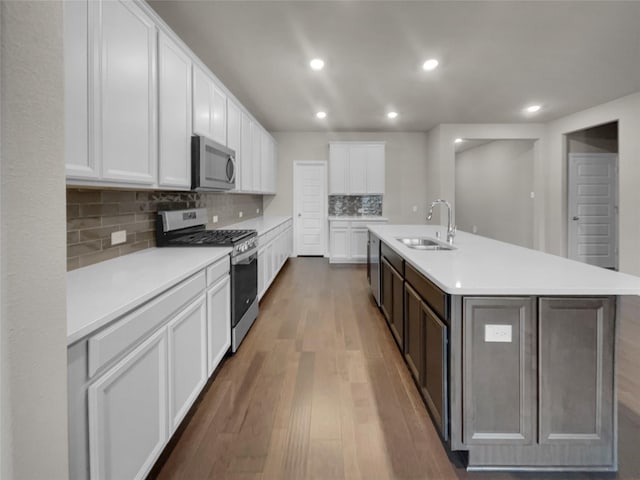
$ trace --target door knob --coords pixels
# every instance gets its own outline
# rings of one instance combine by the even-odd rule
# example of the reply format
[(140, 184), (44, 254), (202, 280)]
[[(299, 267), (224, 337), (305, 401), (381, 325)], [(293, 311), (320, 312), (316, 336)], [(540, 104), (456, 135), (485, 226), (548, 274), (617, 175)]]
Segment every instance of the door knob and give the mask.
[(579, 220), (579, 217), (577, 216), (573, 216), (573, 218), (571, 218), (575, 221)]
[(301, 213), (298, 213), (298, 217), (301, 217)]

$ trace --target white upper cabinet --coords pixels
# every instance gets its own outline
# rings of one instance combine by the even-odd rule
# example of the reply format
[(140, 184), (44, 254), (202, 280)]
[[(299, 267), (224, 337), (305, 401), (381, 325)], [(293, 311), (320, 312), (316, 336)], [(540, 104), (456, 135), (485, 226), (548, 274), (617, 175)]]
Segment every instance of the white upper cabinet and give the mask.
[(191, 59), (181, 48), (167, 36), (161, 32), (158, 38), (159, 139), (159, 186), (172, 187), (183, 189), (190, 189), (191, 183), (191, 122), (192, 116), (191, 109), (192, 105), (191, 92)]
[(329, 195), (347, 195), (384, 194), (385, 168), (385, 144), (381, 142), (338, 142), (330, 144), (329, 165)]
[(194, 64), (193, 71), (193, 134), (206, 136), (223, 145), (227, 145), (227, 97), (221, 89), (215, 83), (214, 79), (210, 76), (198, 66)]
[(352, 145), (349, 150), (348, 175), (348, 190), (349, 194), (367, 194), (367, 175), (368, 149), (368, 145)]
[(252, 190), (256, 192), (262, 192), (262, 129), (256, 122), (252, 122), (251, 134), (252, 142), (253, 186)]
[(151, 18), (133, 1), (102, 1), (94, 8), (93, 23), (94, 44), (97, 50), (94, 65), (94, 123), (96, 134), (94, 149), (95, 158), (102, 166), (102, 179), (127, 183), (152, 184), (156, 182), (157, 159), (156, 86), (156, 44), (157, 34), (155, 25)]
[(177, 37), (145, 2), (137, 0), (77, 0), (64, 3), (65, 141), (65, 162), (68, 185), (181, 190), (191, 190), (191, 135), (203, 135), (236, 151), (236, 192), (275, 193), (275, 142), (185, 44)]
[(242, 146), (242, 112), (240, 108), (230, 97), (227, 101), (227, 147), (235, 151), (236, 168), (235, 189), (237, 191), (241, 190), (242, 182), (242, 161), (243, 157)]
[(90, 120), (88, 112), (89, 93), (88, 86), (89, 62), (89, 39), (87, 17), (88, 19), (89, 2), (63, 2), (64, 16), (64, 60), (65, 82), (65, 155), (66, 173), (68, 177), (76, 178), (97, 179), (100, 174), (99, 167), (89, 149), (89, 128)]
[(218, 86), (214, 83), (213, 87), (212, 110), (212, 120), (213, 140), (221, 144), (226, 145), (227, 143), (227, 97)]
[(329, 184), (329, 194), (331, 195), (348, 193), (347, 180), (347, 173), (349, 153), (349, 149), (348, 145), (342, 144), (330, 144)]
[(198, 66), (194, 63), (193, 68), (193, 133), (211, 138), (213, 138), (212, 106), (213, 92), (214, 88), (212, 79)]
[(253, 130), (252, 126), (253, 122), (247, 113), (242, 112), (241, 125), (241, 157), (240, 162), (241, 178), (240, 189), (243, 191), (253, 191), (253, 143), (251, 135)]
[(375, 144), (373, 145), (368, 145), (367, 171), (366, 190), (368, 194), (384, 194), (385, 190), (385, 144)]

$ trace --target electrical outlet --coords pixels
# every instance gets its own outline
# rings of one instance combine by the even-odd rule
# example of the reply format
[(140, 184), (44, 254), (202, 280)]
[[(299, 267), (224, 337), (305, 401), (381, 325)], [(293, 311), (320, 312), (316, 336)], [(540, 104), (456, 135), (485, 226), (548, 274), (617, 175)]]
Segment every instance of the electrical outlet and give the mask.
[(415, 204), (412, 208), (413, 213), (414, 212), (417, 212), (417, 207)]
[(484, 338), (485, 342), (510, 343), (512, 342), (512, 325), (496, 324), (486, 324), (485, 329)]
[(478, 227), (475, 225), (473, 225), (472, 228), (472, 233), (476, 234), (478, 230)]
[(533, 199), (535, 198), (535, 192), (530, 192), (530, 198)]
[(259, 214), (260, 212), (260, 208), (257, 208), (256, 210), (256, 214)]
[(243, 212), (241, 211), (239, 211), (239, 218), (242, 218), (243, 216)]
[(111, 245), (116, 245), (121, 244), (126, 242), (126, 230), (120, 230), (122, 231), (117, 231), (112, 233), (111, 236)]
[(215, 214), (212, 218), (213, 223), (217, 223), (218, 221), (218, 216), (216, 215)]

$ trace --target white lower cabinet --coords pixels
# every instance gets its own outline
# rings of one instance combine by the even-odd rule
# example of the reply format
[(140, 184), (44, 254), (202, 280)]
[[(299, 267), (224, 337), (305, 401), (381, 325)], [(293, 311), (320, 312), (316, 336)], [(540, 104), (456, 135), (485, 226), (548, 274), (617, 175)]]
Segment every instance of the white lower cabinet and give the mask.
[(231, 344), (231, 289), (230, 276), (227, 274), (219, 280), (211, 287), (207, 291), (207, 332), (208, 354), (208, 376), (212, 373), (221, 361), (229, 348)]
[(168, 437), (167, 428), (168, 411), (167, 404), (168, 389), (167, 380), (167, 330), (163, 328), (154, 334), (104, 375), (88, 389), (90, 461), (91, 480), (112, 479), (141, 479), (145, 477), (163, 448)]
[(201, 295), (195, 302), (169, 322), (167, 327), (168, 333), (169, 367), (169, 391), (170, 435), (174, 432), (197, 397), (208, 378), (207, 363), (207, 304), (205, 295)]
[(260, 246), (258, 253), (258, 296), (260, 300), (264, 295), (286, 261), (288, 257), (292, 254), (293, 242), (293, 236), (292, 221), (289, 220), (272, 230), (261, 235), (258, 241)]
[(110, 326), (74, 344), (69, 351), (69, 395), (75, 408), (70, 408), (70, 444), (77, 446), (70, 453), (70, 471), (72, 480), (142, 479), (146, 477), (169, 440), (199, 395), (211, 374), (218, 367), (231, 345), (231, 293), (229, 256), (225, 256), (147, 303), (124, 315)]
[(330, 263), (363, 263), (367, 261), (368, 229), (366, 225), (371, 224), (382, 224), (387, 222), (387, 218), (369, 218), (361, 220), (354, 220), (330, 219)]

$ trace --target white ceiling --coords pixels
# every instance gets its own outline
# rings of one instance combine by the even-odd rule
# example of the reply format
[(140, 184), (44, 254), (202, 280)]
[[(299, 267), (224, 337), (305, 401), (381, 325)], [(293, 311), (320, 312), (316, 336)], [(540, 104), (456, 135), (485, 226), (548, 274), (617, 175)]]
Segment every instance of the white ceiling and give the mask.
[[(319, 130), (380, 131), (384, 130), (425, 131), (440, 123), (545, 122), (640, 90), (640, 2), (592, 1), (446, 1), (442, 2), (366, 1), (221, 1), (153, 0), (149, 3), (269, 131), (308, 131)], [(431, 73), (420, 70), (423, 61), (432, 57), (440, 59), (440, 67)], [(541, 103), (544, 109), (536, 115), (525, 116), (520, 109), (531, 103)], [(324, 71), (312, 72), (307, 63), (315, 56), (326, 60)], [(384, 115), (390, 108), (400, 113), (393, 123)], [(315, 111), (326, 110), (329, 117), (323, 121), (314, 118)]]

